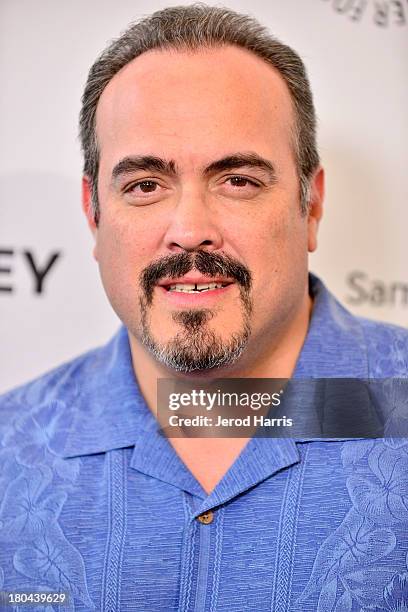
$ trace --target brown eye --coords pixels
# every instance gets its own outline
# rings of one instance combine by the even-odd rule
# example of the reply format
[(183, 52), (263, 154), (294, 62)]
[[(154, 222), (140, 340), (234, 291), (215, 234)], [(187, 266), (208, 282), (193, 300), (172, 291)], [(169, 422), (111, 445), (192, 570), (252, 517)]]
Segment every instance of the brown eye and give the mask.
[(240, 176), (230, 177), (231, 184), (236, 187), (243, 187), (247, 186), (248, 183), (250, 183), (249, 179)]
[(138, 186), (142, 192), (145, 193), (150, 193), (155, 191), (158, 184), (152, 181), (144, 181), (134, 185), (133, 188), (134, 189)]
[(234, 174), (236, 175), (223, 176), (220, 183), (217, 185), (219, 193), (224, 196), (235, 199), (249, 200), (258, 196), (262, 191), (263, 185), (255, 179), (250, 178), (244, 175)]
[(163, 199), (167, 195), (170, 190), (158, 180), (147, 178), (129, 184), (122, 190), (126, 201), (129, 205), (140, 206), (153, 204)]

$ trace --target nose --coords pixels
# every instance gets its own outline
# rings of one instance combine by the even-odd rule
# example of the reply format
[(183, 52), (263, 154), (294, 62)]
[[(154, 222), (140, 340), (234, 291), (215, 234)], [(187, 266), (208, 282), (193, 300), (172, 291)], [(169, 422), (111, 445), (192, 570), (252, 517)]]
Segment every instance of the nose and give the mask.
[(173, 252), (202, 250), (213, 251), (221, 248), (223, 243), (222, 234), (213, 209), (204, 194), (191, 190), (180, 195), (175, 208), (172, 210), (172, 217), (164, 238), (166, 248)]

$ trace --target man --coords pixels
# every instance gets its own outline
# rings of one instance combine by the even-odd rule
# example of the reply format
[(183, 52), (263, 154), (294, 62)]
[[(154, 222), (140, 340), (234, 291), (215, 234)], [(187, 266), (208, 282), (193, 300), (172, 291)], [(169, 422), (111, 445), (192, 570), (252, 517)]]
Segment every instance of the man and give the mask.
[[(408, 449), (404, 439), (332, 440), (219, 437), (163, 437), (157, 423), (157, 380), (164, 378), (210, 382), (219, 379), (392, 378), (407, 377), (408, 333), (401, 329), (357, 319), (340, 306), (316, 277), (308, 275), (307, 253), (315, 250), (323, 198), (323, 174), (315, 145), (315, 118), (311, 93), (302, 62), (294, 51), (277, 41), (252, 19), (225, 9), (197, 5), (164, 9), (129, 28), (93, 65), (86, 84), (80, 122), (84, 156), (83, 207), (95, 241), (94, 253), (108, 298), (124, 325), (108, 346), (90, 352), (2, 398), (1, 436), (0, 579), (6, 593), (67, 594), (69, 610), (305, 610), (403, 610), (408, 606), (407, 528), (408, 524)], [(66, 604), (48, 599), (53, 610)]]

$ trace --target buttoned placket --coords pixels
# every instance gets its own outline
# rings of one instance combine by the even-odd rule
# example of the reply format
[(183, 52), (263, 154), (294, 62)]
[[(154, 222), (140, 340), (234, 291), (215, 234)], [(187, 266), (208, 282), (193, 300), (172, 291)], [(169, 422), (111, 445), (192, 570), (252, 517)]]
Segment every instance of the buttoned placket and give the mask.
[[(210, 510), (197, 515), (196, 509), (202, 503), (200, 499), (185, 493), (188, 498), (186, 502), (191, 513), (187, 521), (185, 548), (185, 553), (182, 558), (180, 594), (178, 610), (185, 612), (189, 610), (196, 612), (214, 608), (214, 596), (217, 591), (217, 581), (219, 577), (219, 571), (210, 571), (214, 566), (214, 556), (219, 558), (219, 554), (212, 554), (216, 532), (220, 530), (222, 526), (218, 521), (223, 512), (222, 508)], [(197, 569), (193, 584), (193, 569), (196, 565)]]
[(222, 547), (223, 522), (226, 502), (230, 502), (237, 496), (281, 470), (299, 462), (299, 455), (295, 442), (291, 440), (264, 438), (252, 438), (233, 465), (211, 493), (207, 495), (169, 443), (157, 430), (152, 429), (145, 437), (143, 444), (135, 447), (130, 463), (131, 467), (180, 488), (184, 497), (185, 505), (185, 528), (183, 548), (181, 556), (181, 577), (179, 603), (178, 609), (183, 612), (191, 611), (198, 612), (214, 609), (217, 597), (220, 558)]

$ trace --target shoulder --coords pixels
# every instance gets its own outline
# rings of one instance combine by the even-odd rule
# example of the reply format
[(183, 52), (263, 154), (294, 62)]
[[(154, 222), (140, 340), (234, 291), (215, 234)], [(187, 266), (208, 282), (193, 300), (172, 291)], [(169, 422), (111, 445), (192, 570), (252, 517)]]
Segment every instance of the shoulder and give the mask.
[(75, 391), (80, 383), (81, 379), (92, 364), (96, 360), (101, 349), (97, 348), (80, 355), (75, 358), (56, 367), (40, 376), (1, 395), (0, 396), (0, 407), (10, 404), (30, 404), (48, 402), (61, 397), (62, 394), (65, 398), (75, 394)]
[(0, 396), (0, 463), (4, 472), (0, 480), (0, 499), (2, 490), (26, 470), (35, 475), (34, 469), (46, 470), (53, 469), (61, 464), (61, 454), (65, 448), (67, 437), (71, 432), (76, 430), (81, 400), (89, 384), (95, 383), (104, 361), (103, 357), (109, 344), (104, 347), (93, 349), (55, 368), (41, 376)]
[(71, 405), (91, 379), (95, 378), (106, 353), (106, 347), (94, 348), (26, 383), (8, 391), (0, 396), (0, 445), (4, 433), (10, 425), (37, 412), (43, 407), (59, 404)]
[(40, 430), (45, 431), (45, 423), (55, 431), (57, 426), (67, 428), (69, 419), (73, 419), (75, 414), (85, 410), (88, 415), (90, 406), (95, 408), (119, 387), (125, 383), (120, 382), (130, 377), (127, 370), (131, 369), (127, 330), (122, 326), (106, 345), (90, 350), (59, 366), (39, 377), (0, 396), (0, 446), (5, 444), (5, 436), (10, 427), (17, 428), (23, 419), (27, 423), (32, 422)]
[(360, 317), (355, 317), (362, 331), (367, 349), (367, 356), (369, 376), (374, 378), (397, 377), (408, 377), (408, 329), (403, 328), (392, 324), (375, 321)]
[(352, 313), (342, 305), (319, 278), (310, 273), (309, 291), (314, 300), (312, 315), (305, 344), (302, 350), (300, 370), (303, 376), (334, 378), (389, 378), (408, 377), (408, 330), (398, 326), (362, 318)]

